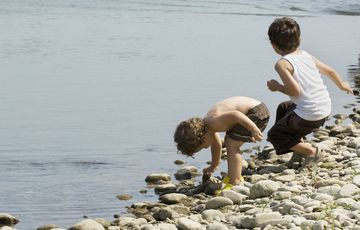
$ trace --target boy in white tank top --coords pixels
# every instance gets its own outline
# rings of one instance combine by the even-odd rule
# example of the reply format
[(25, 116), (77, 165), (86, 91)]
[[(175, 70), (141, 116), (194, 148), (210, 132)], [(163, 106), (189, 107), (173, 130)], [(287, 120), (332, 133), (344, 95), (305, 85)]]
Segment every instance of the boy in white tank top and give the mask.
[(290, 97), (291, 101), (284, 102), (279, 105), (277, 109), (276, 121), (273, 127), (268, 131), (268, 139), (273, 145), (277, 154), (284, 154), (291, 151), (295, 152), (287, 166), (292, 167), (292, 163), (306, 157), (305, 165), (316, 164), (324, 158), (325, 153), (312, 145), (303, 141), (303, 138), (314, 129), (322, 126), (331, 112), (331, 100), (327, 89), (320, 75), (328, 76), (341, 90), (352, 94), (353, 92), (348, 83), (343, 81), (340, 75), (331, 67), (323, 63), (305, 51), (299, 49), (300, 41), (300, 28), (296, 21), (288, 17), (276, 18), (267, 31), (274, 51), (283, 57), (275, 63), (275, 69), (281, 78), (282, 84), (272, 78), (266, 83), (270, 91), (278, 91)]

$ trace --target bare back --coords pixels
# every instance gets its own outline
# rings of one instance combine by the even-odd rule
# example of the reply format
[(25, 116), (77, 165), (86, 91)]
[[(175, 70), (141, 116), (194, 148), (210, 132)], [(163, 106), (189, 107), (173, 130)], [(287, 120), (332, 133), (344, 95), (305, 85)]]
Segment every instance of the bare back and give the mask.
[(261, 102), (255, 99), (247, 97), (241, 96), (234, 96), (236, 97), (231, 97), (224, 100), (218, 102), (211, 108), (210, 109), (207, 114), (206, 117), (214, 117), (226, 112), (233, 111), (239, 111), (244, 114), (247, 114), (249, 110), (256, 106), (260, 104)]

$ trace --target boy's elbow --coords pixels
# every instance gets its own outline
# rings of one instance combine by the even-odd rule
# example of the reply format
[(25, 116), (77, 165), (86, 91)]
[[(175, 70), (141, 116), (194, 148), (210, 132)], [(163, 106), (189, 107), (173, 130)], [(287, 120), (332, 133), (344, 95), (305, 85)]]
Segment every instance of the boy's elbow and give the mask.
[(293, 90), (289, 92), (288, 95), (291, 96), (296, 97), (300, 96), (300, 90)]
[(290, 95), (296, 97), (300, 96), (300, 92), (297, 92), (292, 95)]

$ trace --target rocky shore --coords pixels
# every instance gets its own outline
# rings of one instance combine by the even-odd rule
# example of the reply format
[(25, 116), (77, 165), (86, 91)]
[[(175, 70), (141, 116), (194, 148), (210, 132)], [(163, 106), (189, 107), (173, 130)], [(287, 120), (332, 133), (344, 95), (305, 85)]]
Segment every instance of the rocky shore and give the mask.
[[(147, 176), (145, 180), (148, 185), (152, 187), (159, 196), (159, 201), (154, 203), (147, 202), (135, 203), (128, 207), (128, 214), (123, 216), (116, 215), (111, 219), (96, 218), (92, 219), (87, 218), (72, 226), (69, 230), (195, 230), (260, 229), (291, 229), (295, 230), (308, 229), (320, 230), (325, 229), (360, 229), (360, 111), (352, 105), (346, 105), (351, 111), (349, 115), (339, 114), (334, 116), (335, 120), (334, 125), (329, 125), (314, 131), (313, 136), (307, 141), (320, 148), (326, 153), (325, 159), (318, 164), (303, 168), (301, 161), (289, 167), (287, 163), (293, 153), (277, 156), (271, 146), (266, 146), (262, 149), (258, 146), (244, 151), (251, 153), (250, 158), (244, 161), (243, 174), (246, 182), (215, 195), (215, 191), (222, 187), (221, 178), (201, 178), (201, 170), (180, 161), (175, 163), (185, 165), (175, 173), (176, 180), (172, 181), (170, 174), (152, 174)], [(0, 230), (14, 230), (19, 220), (10, 214), (0, 212)], [(64, 230), (64, 228), (50, 224), (38, 228), (38, 230)], [(132, 198), (125, 195), (118, 195), (119, 200)], [(226, 158), (225, 151), (222, 158)]]

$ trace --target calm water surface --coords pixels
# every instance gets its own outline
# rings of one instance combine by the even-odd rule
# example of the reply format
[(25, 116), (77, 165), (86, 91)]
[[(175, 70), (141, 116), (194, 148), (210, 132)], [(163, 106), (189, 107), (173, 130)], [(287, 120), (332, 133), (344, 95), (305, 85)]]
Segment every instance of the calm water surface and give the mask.
[[(286, 15), (293, 16), (302, 28), (302, 47), (323, 61), (331, 65), (354, 85), (354, 80), (359, 74), (360, 32), (360, 6), (358, 1), (249, 1), (173, 0), (132, 1), (120, 0), (91, 1), (81, 0), (54, 1), (36, 0), (2, 0), (0, 7), (0, 177), (0, 212), (11, 213), (20, 219), (17, 229), (34, 229), (42, 224), (53, 223), (65, 228), (81, 220), (82, 216), (111, 218), (113, 214), (124, 213), (126, 205), (136, 202), (158, 199), (152, 192), (142, 196), (138, 191), (146, 186), (144, 180), (149, 173), (162, 172), (172, 174), (179, 168), (172, 163), (177, 159), (184, 159), (191, 165), (203, 168), (210, 155), (208, 151), (202, 151), (196, 159), (188, 159), (176, 154), (172, 136), (178, 122), (192, 116), (202, 116), (213, 103), (226, 97), (237, 95), (247, 95), (264, 101), (274, 114), (277, 103), (288, 98), (278, 93), (267, 91), (266, 81), (272, 78), (278, 78), (273, 68), (275, 61), (279, 58), (273, 51), (267, 38), (267, 28), (275, 17)], [(326, 79), (333, 101), (333, 113), (346, 111), (342, 106), (346, 104), (356, 102), (356, 98), (341, 92)], [(127, 202), (116, 200), (116, 194), (131, 193), (135, 198)], [(226, 170), (225, 161), (221, 167)]]

